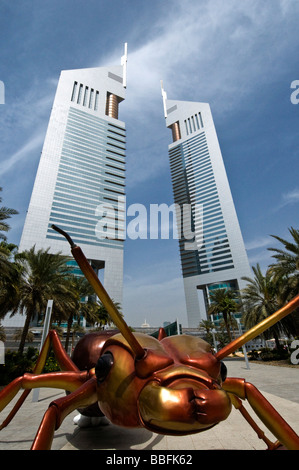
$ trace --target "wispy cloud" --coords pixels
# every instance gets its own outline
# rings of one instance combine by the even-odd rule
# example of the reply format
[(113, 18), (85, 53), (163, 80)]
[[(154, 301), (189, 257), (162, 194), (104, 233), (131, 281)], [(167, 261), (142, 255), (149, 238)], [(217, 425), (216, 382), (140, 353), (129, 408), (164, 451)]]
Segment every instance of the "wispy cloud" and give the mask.
[[(154, 28), (156, 34), (138, 47), (128, 39), (128, 80), (127, 99), (123, 104), (126, 123), (130, 121), (136, 138), (134, 151), (128, 153), (128, 162), (135, 166), (130, 176), (130, 184), (154, 177), (167, 163), (158, 151), (154, 153), (154, 146), (151, 141), (151, 159), (146, 149), (153, 136), (159, 141), (163, 124), (163, 111), (160, 84), (161, 78), (169, 99), (187, 100), (209, 102), (213, 106), (217, 99), (217, 116), (225, 116), (228, 109), (239, 109), (245, 96), (250, 96), (256, 89), (256, 84), (267, 84), (270, 76), (278, 77), (281, 72), (279, 65), (288, 52), (288, 43), (284, 38), (284, 34), (277, 35), (277, 31), (285, 31), (287, 17), (289, 30), (294, 30), (294, 17), (293, 6), (299, 13), (299, 3), (291, 5), (283, 0), (249, 1), (232, 0), (228, 3), (221, 0), (191, 2), (187, 0), (183, 2), (174, 1), (172, 7), (167, 14), (162, 15)], [(144, 129), (151, 128), (151, 134), (140, 130), (140, 120)], [(138, 24), (134, 28), (135, 35)], [(115, 60), (119, 60), (119, 53)], [(195, 68), (199, 73), (194, 73)]]
[(291, 190), (282, 194), (280, 200), (277, 204), (273, 209), (274, 214), (275, 213), (289, 205), (299, 203), (299, 188), (295, 188)]
[(299, 201), (299, 188), (296, 188), (282, 195), (282, 200), (281, 204), (279, 208), (281, 208), (289, 204), (298, 203)]
[(7, 172), (12, 169), (15, 165), (28, 156), (41, 147), (44, 137), (44, 133), (37, 135), (30, 140), (8, 158), (0, 163), (0, 176), (2, 176)]
[[(261, 4), (260, 0), (250, 0), (223, 2), (223, 0), (208, 0), (195, 2), (191, 0), (180, 1), (174, 0), (171, 8), (161, 8), (161, 13), (155, 23), (151, 25), (151, 33), (145, 36), (137, 21), (128, 32), (128, 79), (127, 98), (121, 106), (120, 117), (124, 116), (129, 132), (133, 133), (128, 140), (128, 167), (134, 171), (128, 172), (128, 185), (131, 189), (135, 185), (155, 177), (168, 168), (168, 158), (161, 158), (161, 137), (165, 143), (163, 110), (160, 83), (162, 78), (169, 99), (195, 100), (213, 103), (217, 98), (217, 114), (224, 113), (229, 108), (241, 106), (243, 95), (252, 93), (257, 83), (266, 82), (280, 62), (278, 59), (285, 54), (287, 45), (283, 35), (277, 35), (287, 16), (289, 28), (293, 28), (295, 11), (299, 11), (299, 3), (291, 5), (284, 0), (266, 0)], [(22, 126), (28, 130), (36, 128), (36, 123), (46, 122), (53, 99), (57, 78), (53, 79), (49, 77), (42, 86), (35, 82), (22, 98), (22, 103), (18, 103), (10, 109), (14, 120), (13, 126), (9, 115), (6, 123), (0, 120), (1, 129), (7, 140), (11, 140), (11, 129)], [(119, 44), (117, 49), (109, 50), (90, 65), (97, 66), (120, 63), (122, 51)], [(11, 163), (18, 157), (11, 155)], [(36, 97), (38, 90), (43, 92)], [(269, 49), (272, 55), (269, 61)], [(194, 68), (200, 72), (194, 74)], [(129, 147), (133, 141), (134, 148)], [(145, 132), (150, 128), (151, 132)]]
[[(260, 83), (270, 77), (259, 71), (275, 67), (275, 58), (282, 55), (287, 44), (282, 37), (277, 37), (277, 28), (283, 28), (285, 17), (289, 18), (289, 26), (293, 27), (290, 15), (292, 7), (283, 1), (248, 1), (240, 2), (236, 0), (225, 2), (218, 0), (203, 2), (188, 1), (174, 2), (173, 7), (167, 16), (162, 16), (156, 27), (157, 35), (134, 51), (129, 53), (128, 71), (129, 77), (128, 84), (134, 91), (134, 96), (144, 96), (149, 92), (152, 97), (160, 95), (159, 87), (160, 79), (165, 81), (166, 90), (171, 94), (188, 93), (188, 86), (198, 84), (198, 99), (204, 99), (220, 90), (235, 101), (240, 99), (240, 94), (249, 93), (255, 86), (254, 77)], [(194, 63), (198, 64), (199, 74), (194, 75)], [(272, 54), (271, 61), (269, 60), (267, 44)], [(147, 111), (151, 105), (151, 101), (146, 101)], [(190, 88), (194, 99), (194, 87)], [(201, 95), (204, 89), (205, 96)], [(294, 8), (298, 11), (298, 5)]]
[(264, 252), (249, 256), (249, 264), (252, 266), (259, 264), (263, 272), (266, 272), (267, 269), (272, 262), (273, 264), (273, 259), (268, 251), (264, 251)]
[(22, 97), (21, 101), (16, 97), (6, 104), (0, 117), (0, 124), (2, 145), (0, 151), (0, 177), (13, 169), (16, 165), (28, 157), (28, 165), (31, 169), (30, 163), (35, 160), (34, 155), (38, 155), (41, 149), (53, 101), (56, 82), (50, 78), (44, 82), (42, 87), (34, 81), (31, 86), (27, 88)]
[(251, 251), (249, 250), (254, 250), (263, 248), (267, 246), (271, 243), (271, 237), (258, 237), (246, 243), (245, 244), (246, 250)]

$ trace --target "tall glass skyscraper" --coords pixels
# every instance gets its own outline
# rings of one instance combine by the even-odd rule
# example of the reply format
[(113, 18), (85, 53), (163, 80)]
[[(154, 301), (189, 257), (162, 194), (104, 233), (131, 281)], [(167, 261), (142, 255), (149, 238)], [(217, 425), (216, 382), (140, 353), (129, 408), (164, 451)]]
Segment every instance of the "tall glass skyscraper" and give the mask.
[(125, 124), (118, 117), (119, 104), (125, 99), (127, 54), (125, 44), (125, 51), (119, 66), (102, 67), (62, 71), (60, 76), (36, 177), (19, 247), (20, 252), (35, 245), (37, 249), (50, 247), (50, 252), (56, 253), (71, 254), (66, 240), (50, 227), (54, 224), (65, 230), (82, 249), (96, 271), (104, 268), (104, 286), (115, 302), (122, 303), (123, 273), (123, 249), (125, 234), (125, 158), (126, 133)]
[[(164, 111), (167, 128), (171, 129), (173, 142), (169, 146), (169, 156), (174, 198), (174, 202), (180, 207), (178, 224), (182, 231), (182, 235), (179, 239), (179, 245), (189, 327), (197, 327), (202, 319), (206, 319), (210, 293), (214, 289), (219, 288), (240, 289), (244, 287), (243, 276), (252, 276), (228, 181), (218, 140), (209, 104), (203, 103), (168, 100), (165, 92), (162, 87)], [(186, 218), (188, 211), (184, 211), (184, 207), (190, 207), (190, 224)], [(188, 233), (184, 229), (186, 225), (190, 227)], [(190, 232), (194, 238), (190, 244)]]

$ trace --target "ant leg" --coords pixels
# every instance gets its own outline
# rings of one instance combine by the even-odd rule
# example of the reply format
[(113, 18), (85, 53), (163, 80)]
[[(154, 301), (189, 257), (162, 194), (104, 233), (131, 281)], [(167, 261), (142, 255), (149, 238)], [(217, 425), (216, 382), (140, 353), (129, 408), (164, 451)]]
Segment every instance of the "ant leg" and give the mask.
[[(33, 370), (33, 374), (41, 374), (45, 364), (50, 348), (52, 347), (56, 358), (61, 369), (65, 371), (70, 371), (79, 372), (79, 370), (67, 354), (55, 330), (51, 330), (47, 336), (35, 366)], [(32, 390), (30, 389), (25, 390), (16, 403), (14, 407), (0, 427), (0, 430), (9, 424), (20, 408)], [(23, 378), (19, 378), (14, 381), (10, 384), (6, 386), (0, 394), (0, 410), (4, 408), (3, 406), (1, 409), (1, 396), (3, 396), (2, 392), (12, 385), (12, 389), (15, 390), (14, 384), (16, 385), (18, 380)], [(9, 401), (15, 396), (16, 392)], [(21, 387), (17, 389), (18, 392)]]
[(227, 378), (223, 384), (223, 389), (238, 396), (240, 398), (248, 401), (253, 410), (265, 425), (280, 442), (289, 450), (299, 450), (299, 437), (295, 432), (275, 409), (255, 386), (247, 382), (243, 379), (233, 378)]
[[(43, 387), (56, 388), (66, 390), (71, 392), (75, 390), (90, 378), (89, 372), (75, 372), (71, 371), (69, 372), (60, 372), (48, 373), (40, 375), (30, 374), (25, 374), (13, 381), (0, 392), (0, 410), (1, 412), (22, 388), (27, 392), (32, 390), (30, 389)], [(15, 414), (16, 410), (16, 405), (12, 411), (0, 426), (0, 430), (4, 428), (11, 420)]]
[(41, 373), (45, 364), (49, 351), (52, 347), (55, 356), (62, 370), (75, 371), (80, 371), (77, 367), (67, 354), (62, 344), (56, 331), (51, 329), (48, 334), (45, 341), (39, 356), (33, 372), (37, 374)]
[(78, 408), (88, 406), (96, 402), (97, 401), (96, 384), (96, 378), (93, 377), (76, 390), (70, 394), (54, 401), (50, 405), (44, 416), (32, 445), (31, 450), (50, 450), (55, 432), (60, 426), (63, 421), (70, 413)]
[(233, 405), (240, 412), (244, 418), (246, 420), (256, 433), (259, 439), (263, 440), (267, 446), (269, 450), (273, 450), (277, 448), (277, 443), (274, 443), (267, 438), (265, 434), (253, 419), (243, 405), (241, 400), (235, 395), (229, 393), (230, 398)]

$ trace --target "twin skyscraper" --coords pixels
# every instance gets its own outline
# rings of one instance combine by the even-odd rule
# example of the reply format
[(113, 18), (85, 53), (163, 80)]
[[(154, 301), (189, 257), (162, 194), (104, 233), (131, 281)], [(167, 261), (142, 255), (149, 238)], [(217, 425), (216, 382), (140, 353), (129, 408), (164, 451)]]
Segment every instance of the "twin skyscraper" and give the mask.
[[(101, 67), (62, 71), (59, 80), (28, 210), (19, 247), (20, 252), (36, 245), (36, 249), (50, 248), (50, 252), (69, 255), (69, 247), (64, 238), (52, 230), (51, 225), (55, 224), (65, 230), (82, 249), (96, 271), (104, 269), (104, 286), (113, 300), (122, 303), (123, 287), (123, 256), (126, 233), (125, 178), (125, 157), (126, 135), (125, 123), (120, 120), (118, 111), (120, 104), (125, 98), (127, 75), (127, 51), (126, 47), (119, 66)], [(242, 276), (250, 276), (250, 269), (209, 105), (201, 103), (168, 100), (162, 87), (164, 113), (167, 128), (171, 129), (172, 141), (169, 145), (169, 158), (175, 204), (181, 207), (188, 204), (191, 209), (191, 223), (196, 242), (186, 250), (186, 241), (182, 236), (179, 240), (179, 245), (189, 327), (197, 327), (200, 321), (205, 318), (211, 290), (220, 287), (242, 289)], [(98, 221), (104, 214), (106, 223), (106, 237), (97, 232)], [(74, 263), (74, 272), (78, 269)]]

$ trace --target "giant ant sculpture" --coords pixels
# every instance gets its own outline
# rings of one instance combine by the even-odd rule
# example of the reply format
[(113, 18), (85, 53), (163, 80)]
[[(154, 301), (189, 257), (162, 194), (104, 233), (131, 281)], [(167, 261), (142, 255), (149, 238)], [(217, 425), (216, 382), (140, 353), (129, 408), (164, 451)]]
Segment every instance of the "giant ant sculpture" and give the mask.
[[(25, 390), (0, 428), (7, 426), (33, 388), (52, 387), (67, 390), (67, 395), (52, 402), (44, 415), (31, 448), (32, 450), (50, 449), (54, 434), (66, 416), (77, 409), (84, 415), (91, 416), (105, 415), (112, 423), (126, 427), (143, 427), (160, 434), (184, 435), (206, 431), (228, 417), (233, 406), (240, 411), (270, 450), (282, 446), (288, 449), (299, 449), (299, 437), (267, 400), (253, 385), (240, 378), (230, 378), (226, 376), (226, 366), (220, 361), (299, 307), (299, 295), (278, 311), (233, 341), (215, 354), (208, 343), (199, 338), (183, 335), (167, 337), (161, 328), (158, 339), (142, 334), (133, 334), (120, 314), (80, 249), (63, 230), (52, 226), (69, 241), (72, 253), (79, 266), (110, 314), (112, 320), (120, 332), (116, 334), (92, 333), (82, 338), (77, 345), (71, 359), (66, 353), (55, 331), (49, 332), (32, 374), (26, 374), (14, 380), (0, 392), (0, 412), (12, 400), (21, 389)], [(256, 414), (276, 438), (277, 442), (271, 442), (242, 405), (242, 400), (247, 400)], [(50, 348), (52, 347), (62, 370), (58, 372), (41, 374)]]

